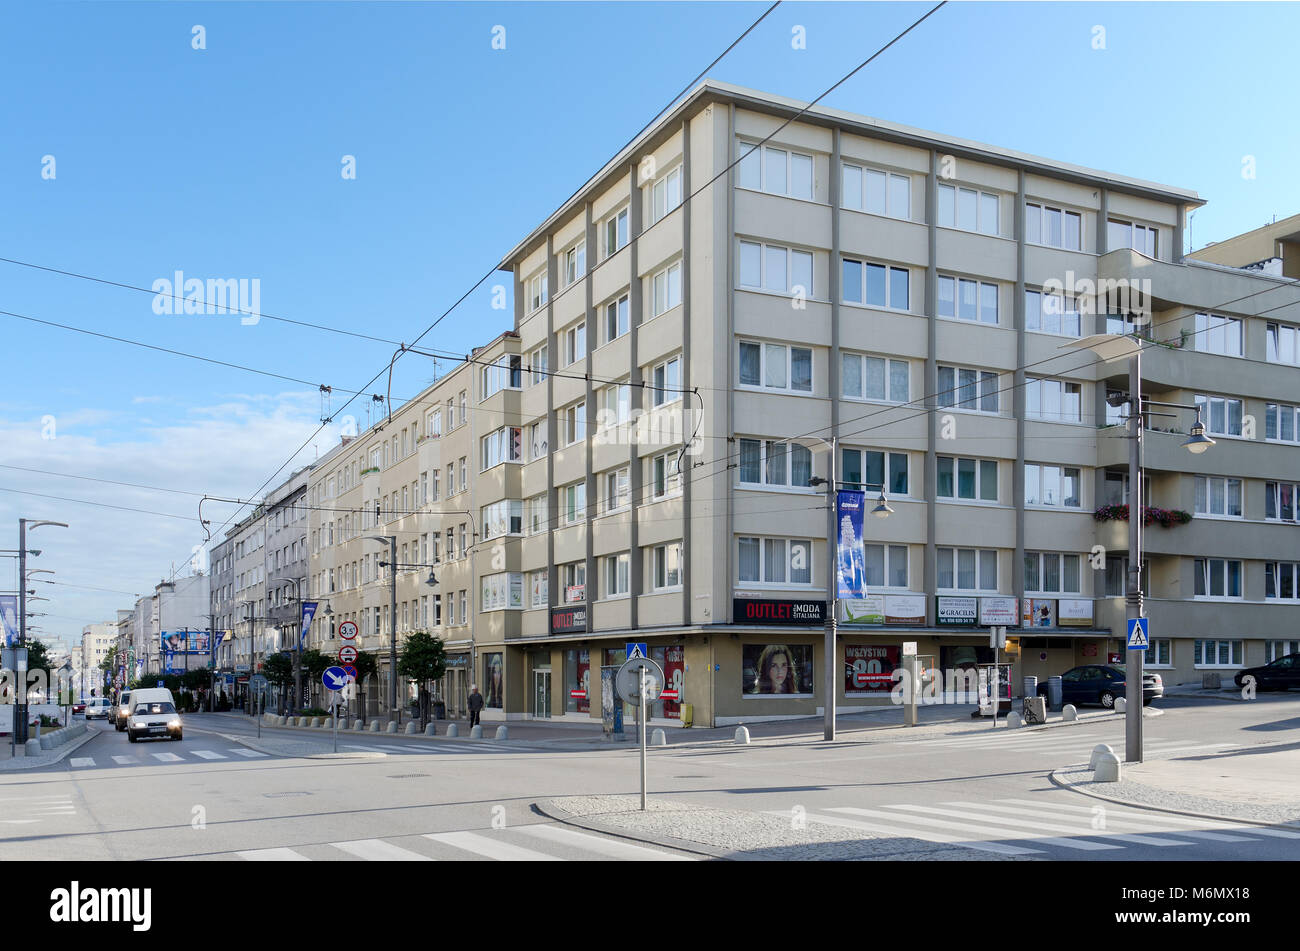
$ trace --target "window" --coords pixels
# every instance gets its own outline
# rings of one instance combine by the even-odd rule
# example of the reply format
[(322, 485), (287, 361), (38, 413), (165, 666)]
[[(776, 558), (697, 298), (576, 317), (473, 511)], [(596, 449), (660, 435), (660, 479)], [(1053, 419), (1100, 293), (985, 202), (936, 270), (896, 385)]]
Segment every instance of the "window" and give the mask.
[(1194, 667), (1243, 667), (1243, 640), (1194, 640)]
[(1265, 518), (1271, 520), (1300, 521), (1300, 484), (1280, 482), (1266, 482), (1265, 487)]
[(1076, 468), (1035, 464), (1025, 464), (1025, 505), (1055, 506), (1077, 508), (1081, 507), (1080, 490), (1081, 483), (1080, 470)]
[(630, 482), (629, 477), (630, 471), (627, 466), (604, 474), (604, 486), (605, 512), (612, 512), (627, 508), (630, 504)]
[(586, 324), (584, 322), (575, 325), (560, 333), (563, 351), (564, 366), (568, 366), (585, 358), (587, 352), (586, 337)]
[(937, 551), (937, 588), (944, 590), (992, 591), (998, 590), (997, 550), (956, 549), (940, 547)]
[(1195, 514), (1200, 515), (1222, 516), (1237, 518), (1243, 517), (1243, 480), (1230, 478), (1195, 476)]
[(467, 595), (468, 593), (466, 589), (460, 589), (459, 594), (460, 622), (463, 625), (468, 624), (468, 602)]
[(805, 539), (743, 537), (738, 537), (738, 556), (739, 582), (753, 584), (810, 585), (812, 581), (812, 543)]
[(656, 317), (681, 304), (681, 263), (676, 263), (655, 274), (652, 280), (652, 317)]
[(545, 420), (528, 425), (528, 431), (530, 461), (534, 461), (545, 457), (548, 451), (547, 436), (547, 424)]
[(652, 565), (651, 586), (654, 591), (681, 587), (681, 542), (675, 542), (653, 547), (651, 561)]
[(1297, 328), (1273, 323), (1268, 323), (1266, 327), (1266, 358), (1268, 362), (1291, 364), (1300, 364), (1300, 346), (1297, 339)]
[(1027, 242), (1071, 250), (1081, 250), (1081, 217), (1079, 213), (1034, 203), (1026, 203), (1025, 227), (1026, 233), (1025, 238)]
[(1080, 566), (1081, 556), (1076, 554), (1025, 552), (1024, 583), (1026, 592), (1054, 594), (1078, 594), (1081, 590)]
[(904, 403), (908, 402), (910, 397), (910, 366), (908, 361), (845, 352), (841, 354), (842, 360), (841, 377), (843, 397), (849, 399)]
[(883, 587), (906, 589), (908, 585), (908, 548), (904, 545), (886, 545), (869, 543), (864, 545), (865, 559), (865, 582), (868, 588), (872, 590)]
[(1071, 295), (1044, 294), (1037, 291), (1026, 291), (1025, 300), (1025, 322), (1026, 330), (1077, 337), (1081, 334), (1080, 308), (1077, 299)]
[(605, 341), (609, 342), (627, 333), (629, 329), (629, 298), (627, 294), (605, 305)]
[(529, 280), (528, 289), (529, 311), (535, 311), (548, 302), (547, 274), (543, 271)]
[[(454, 496), (456, 493), (455, 466), (451, 463), (447, 468), (448, 497)], [(378, 509), (376, 515), (378, 519)]]
[(845, 302), (864, 304), (868, 306), (906, 311), (910, 310), (910, 272), (907, 268), (890, 266), (845, 258), (842, 262), (843, 298)]
[(1241, 319), (1212, 314), (1196, 313), (1195, 320), (1194, 346), (1197, 351), (1239, 357), (1243, 355), (1243, 332)]
[(560, 566), (560, 573), (563, 586), (564, 603), (577, 603), (585, 600), (585, 587), (586, 565), (584, 561), (577, 561)]
[(481, 523), (482, 536), (485, 540), (506, 535), (522, 535), (523, 523), (523, 502), (518, 500), (502, 500), (481, 508)]
[(1172, 638), (1150, 639), (1150, 644), (1147, 654), (1147, 667), (1167, 667), (1172, 666)]
[(807, 487), (812, 476), (811, 465), (811, 452), (807, 447), (778, 441), (741, 438), (740, 446), (739, 480), (741, 484), (774, 486)]
[(998, 502), (998, 464), (996, 460), (983, 460), (943, 456), (937, 456), (936, 497), (993, 502)]
[(739, 345), (739, 385), (793, 392), (812, 393), (812, 349), (774, 344), (741, 341)]
[(529, 607), (534, 608), (543, 608), (549, 605), (549, 590), (548, 576), (545, 570), (530, 572), (528, 577), (529, 593)]
[(936, 223), (941, 226), (994, 235), (999, 234), (999, 200), (998, 195), (964, 187), (940, 184), (938, 188), (938, 213)]
[(520, 462), (522, 457), (521, 429), (517, 427), (505, 427), (481, 438), (481, 472), (505, 462)]
[(548, 530), (548, 498), (545, 493), (528, 499), (526, 503), (526, 521), (528, 534), (533, 535), (539, 534)]
[(560, 494), (565, 524), (574, 524), (585, 520), (587, 516), (586, 505), (586, 481), (581, 481), (565, 487), (560, 490)]
[(521, 358), (517, 355), (504, 355), (491, 365), (481, 369), (481, 399), (485, 399), (504, 389), (519, 389), (521, 385)]
[(1204, 598), (1241, 598), (1242, 561), (1207, 558), (1194, 559), (1194, 596)]
[(813, 156), (767, 145), (756, 147), (749, 143), (738, 141), (736, 151), (738, 161), (737, 168), (737, 182), (742, 187), (809, 200), (813, 199)]
[(805, 297), (813, 297), (813, 253), (781, 246), (740, 241), (740, 286), (745, 287), (760, 288), (781, 293), (800, 293)]
[(459, 464), (459, 484), (462, 492), (468, 488), (467, 477), (467, 457), (460, 457)]
[(681, 180), (682, 170), (679, 166), (657, 180), (652, 187), (651, 222), (658, 222), (681, 203)]
[(653, 405), (657, 407), (669, 402), (675, 401), (681, 398), (680, 377), (680, 357), (674, 357), (653, 367), (652, 376), (653, 384), (652, 395)]
[(1108, 251), (1123, 248), (1132, 248), (1152, 258), (1157, 257), (1157, 227), (1129, 222), (1109, 218), (1107, 231), (1108, 237)]
[[(1242, 432), (1243, 404), (1241, 400), (1200, 394), (1196, 394), (1194, 400), (1201, 412), (1202, 420), (1209, 434), (1239, 436)], [(1268, 404), (1268, 411), (1266, 415), (1266, 438), (1277, 438), (1275, 434), (1269, 431), (1268, 421), (1276, 421), (1273, 410), (1277, 409), (1276, 404)], [(1287, 411), (1279, 415), (1290, 418), (1290, 424), (1294, 423), (1294, 407), (1283, 407)], [(1284, 438), (1294, 441), (1294, 426), (1289, 424), (1284, 428), (1292, 434)]]
[[(1266, 408), (1266, 439), (1289, 442), (1300, 442), (1300, 411), (1297, 407), (1284, 404), (1267, 403)], [(1196, 401), (1200, 402), (1202, 398), (1198, 396)]]
[(842, 204), (844, 208), (907, 220), (911, 217), (910, 175), (891, 173), (845, 163), (842, 168)]
[(605, 570), (605, 598), (627, 595), (629, 591), (629, 568), (630, 564), (628, 552), (609, 556), (603, 559)]
[(442, 421), (441, 410), (428, 413), (426, 417), (426, 436), (440, 436), (442, 431)]
[(1300, 564), (1283, 562), (1267, 562), (1265, 566), (1265, 599), (1295, 601), (1300, 600)]
[(549, 371), (548, 356), (548, 346), (544, 345), (533, 350), (529, 355), (530, 385), (536, 385), (545, 381)]
[(938, 404), (942, 407), (955, 407), (982, 412), (995, 413), (999, 412), (998, 373), (989, 371), (940, 365), (938, 369)]
[(894, 496), (908, 496), (908, 457), (906, 453), (866, 449), (842, 449), (841, 481), (846, 485), (858, 490), (871, 491), (881, 489)]
[(1027, 416), (1050, 421), (1081, 422), (1081, 385), (1058, 380), (1028, 379), (1025, 387)]
[(573, 405), (561, 411), (562, 415), (561, 436), (564, 441), (563, 445), (567, 446), (586, 439), (588, 434), (587, 428), (586, 411), (587, 407), (585, 401)]
[(598, 422), (598, 427), (603, 429), (623, 424), (628, 421), (630, 414), (630, 386), (626, 384), (617, 384), (603, 388), (600, 392), (600, 406)]
[(680, 454), (677, 450), (655, 456), (651, 461), (651, 499), (659, 499), (678, 492), (680, 488), (680, 473), (678, 469)]
[(996, 325), (998, 321), (998, 285), (991, 283), (940, 275), (937, 284), (937, 316), (942, 317), (981, 322)]
[(1290, 654), (1300, 653), (1300, 640), (1292, 640), (1288, 641), (1265, 641), (1266, 662), (1270, 662)]
[(624, 208), (604, 220), (605, 257), (609, 257), (628, 243), (629, 237), (628, 209)]
[(585, 240), (562, 253), (563, 268), (562, 285), (567, 286), (572, 284), (586, 273), (586, 253)]

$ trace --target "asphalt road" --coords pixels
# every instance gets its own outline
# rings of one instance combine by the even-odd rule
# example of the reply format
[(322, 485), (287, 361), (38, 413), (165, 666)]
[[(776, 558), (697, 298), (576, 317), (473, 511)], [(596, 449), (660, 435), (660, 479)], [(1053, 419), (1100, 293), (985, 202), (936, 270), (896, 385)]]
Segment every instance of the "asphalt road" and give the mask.
[[(674, 851), (558, 826), (534, 812), (531, 804), (550, 797), (634, 793), (639, 787), (639, 760), (634, 746), (569, 753), (384, 736), (340, 736), (340, 750), (371, 754), (365, 759), (313, 760), (261, 754), (221, 735), (256, 734), (256, 723), (191, 714), (183, 741), (152, 740), (134, 744), (99, 720), (89, 725), (100, 734), (60, 762), (37, 770), (0, 774), (0, 858), (116, 860), (128, 859), (445, 860), (686, 858)], [(779, 744), (674, 746), (650, 751), (650, 793), (699, 805), (799, 816), (863, 832), (960, 845), (981, 854), (1053, 860), (1300, 859), (1300, 829), (1261, 829), (1248, 824), (1183, 818), (1143, 809), (1115, 807), (1051, 785), (1049, 771), (1086, 760), (1093, 745), (1103, 741), (1123, 750), (1121, 717), (1047, 730), (915, 739), (902, 730), (871, 731), (828, 745), (810, 720), (808, 738)], [(1166, 699), (1164, 716), (1146, 720), (1147, 756), (1205, 756), (1230, 747), (1287, 740), (1300, 724), (1300, 694), (1239, 703)], [(302, 737), (302, 732), (266, 731), (267, 736)]]

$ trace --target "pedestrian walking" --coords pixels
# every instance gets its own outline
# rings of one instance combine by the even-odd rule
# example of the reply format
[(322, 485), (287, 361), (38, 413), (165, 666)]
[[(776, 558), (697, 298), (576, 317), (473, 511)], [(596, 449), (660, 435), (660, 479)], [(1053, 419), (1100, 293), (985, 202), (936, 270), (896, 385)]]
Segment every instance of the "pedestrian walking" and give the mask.
[(471, 685), (471, 693), (468, 699), (468, 705), (470, 716), (470, 724), (471, 728), (480, 723), (480, 712), (484, 705), (484, 698), (479, 692), (477, 685)]

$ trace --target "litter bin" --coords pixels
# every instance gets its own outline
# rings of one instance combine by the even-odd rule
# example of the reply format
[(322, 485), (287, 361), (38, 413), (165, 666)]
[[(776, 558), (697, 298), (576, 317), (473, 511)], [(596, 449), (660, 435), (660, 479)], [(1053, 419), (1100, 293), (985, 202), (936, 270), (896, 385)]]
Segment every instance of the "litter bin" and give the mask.
[(683, 728), (690, 728), (693, 724), (693, 704), (680, 704), (680, 717)]
[(1034, 676), (1025, 676), (1023, 679), (1023, 696), (1026, 698), (1032, 698), (1037, 696), (1038, 677)]
[(1062, 709), (1062, 676), (1053, 676), (1048, 678), (1047, 689), (1047, 696), (1049, 709), (1055, 712)]

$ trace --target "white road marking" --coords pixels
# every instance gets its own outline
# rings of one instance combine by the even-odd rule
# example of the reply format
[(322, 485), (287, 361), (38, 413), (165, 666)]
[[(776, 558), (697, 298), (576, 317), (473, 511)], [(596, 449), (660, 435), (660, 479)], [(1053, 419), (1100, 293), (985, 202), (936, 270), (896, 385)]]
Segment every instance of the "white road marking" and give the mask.
[(267, 849), (235, 852), (239, 857), (247, 861), (310, 861), (306, 857), (288, 848)]
[(269, 755), (263, 752), (241, 747), (237, 748), (232, 748), (229, 752), (250, 758), (257, 757), (263, 757)]
[[(935, 831), (925, 830), (914, 833), (908, 832), (909, 836), (941, 844), (949, 844), (997, 854), (1017, 855), (1022, 854), (1041, 854), (1042, 850), (1034, 849), (994, 842), (972, 841), (951, 834)], [(901, 831), (896, 827), (892, 827), (826, 815), (820, 813), (809, 816), (811, 820), (826, 824), (872, 832), (890, 837), (899, 837)], [(783, 811), (772, 811), (767, 814), (789, 818), (791, 813)]]
[(330, 843), (331, 846), (368, 861), (435, 861), (428, 856), (376, 839), (364, 839), (354, 841)]
[(117, 763), (121, 765), (130, 765), (138, 762), (139, 761), (124, 755), (115, 755), (111, 758)]
[(173, 762), (182, 761), (182, 759), (179, 755), (172, 753), (151, 753), (152, 756), (162, 762)]
[[(1110, 822), (1099, 829), (1091, 827), (1091, 821), (1079, 816), (1064, 816), (1039, 809), (1031, 813), (1037, 818), (1060, 820), (1071, 824), (1055, 826), (1026, 821), (1026, 810), (1010, 806), (986, 803), (944, 803), (951, 806), (963, 806), (970, 809), (1009, 814), (1017, 818), (1010, 820), (997, 820), (1009, 825), (1044, 829), (1048, 831), (1064, 831), (1079, 835), (1121, 840), (1135, 844), (1159, 847), (1173, 847), (1191, 845), (1190, 842), (1166, 839), (1108, 828)], [(1123, 823), (1127, 825), (1138, 825), (1134, 823)]]
[(95, 767), (95, 760), (90, 757), (78, 757), (70, 759), (70, 765), (77, 768), (86, 767)]
[(210, 750), (190, 750), (189, 752), (193, 755), (208, 760), (223, 760), (227, 758), (223, 755)]
[[(897, 812), (883, 812), (844, 807), (827, 810), (837, 813), (841, 812), (856, 815), (864, 815), (870, 818), (882, 819), (894, 823), (913, 823), (919, 825), (950, 829), (969, 834), (992, 831), (998, 833), (1002, 838), (1031, 839), (1036, 842), (1051, 844), (1080, 851), (1118, 850), (1122, 846), (1089, 842), (1078, 842), (1063, 838), (1047, 836), (1027, 836), (1007, 835), (1005, 830), (974, 826), (969, 823), (962, 823), (926, 816), (901, 814)], [(890, 808), (900, 808), (894, 804)]]
[(696, 861), (693, 857), (664, 852), (573, 830), (565, 827), (546, 825), (515, 826), (513, 831), (559, 843), (571, 845), (614, 858), (653, 861)]
[(499, 861), (560, 861), (557, 857), (512, 845), (470, 832), (452, 832), (448, 833), (426, 834), (424, 838)]

